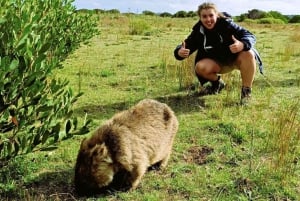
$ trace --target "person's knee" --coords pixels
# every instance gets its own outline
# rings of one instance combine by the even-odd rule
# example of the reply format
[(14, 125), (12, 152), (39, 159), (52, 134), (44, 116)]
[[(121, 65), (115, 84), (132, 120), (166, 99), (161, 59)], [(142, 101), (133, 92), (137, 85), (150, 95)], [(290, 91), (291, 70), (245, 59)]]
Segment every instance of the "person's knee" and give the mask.
[(239, 70), (240, 70), (244, 65), (247, 69), (250, 64), (252, 66), (255, 67), (255, 55), (253, 51), (251, 50), (247, 51), (244, 51), (240, 52), (237, 59), (236, 59), (235, 63)]
[(195, 71), (198, 75), (202, 76), (200, 75), (208, 75), (212, 73), (215, 73), (220, 71), (220, 68), (217, 63), (210, 59), (205, 59), (198, 61), (195, 66)]
[(195, 71), (197, 75), (202, 75), (206, 74), (205, 64), (202, 62), (200, 61), (196, 63), (195, 67)]
[(239, 53), (238, 60), (242, 61), (245, 60), (255, 60), (255, 55), (253, 51), (251, 50), (247, 51), (243, 51)]

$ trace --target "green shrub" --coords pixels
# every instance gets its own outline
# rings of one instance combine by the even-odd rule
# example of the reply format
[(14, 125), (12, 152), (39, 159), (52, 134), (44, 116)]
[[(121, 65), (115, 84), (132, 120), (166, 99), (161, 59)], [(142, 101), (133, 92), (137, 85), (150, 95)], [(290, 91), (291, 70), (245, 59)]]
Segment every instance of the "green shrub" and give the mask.
[(132, 35), (144, 35), (142, 34), (147, 33), (151, 30), (151, 26), (144, 20), (140, 19), (135, 19), (130, 22), (130, 27), (129, 34)]
[(197, 15), (198, 14), (194, 11), (190, 11), (188, 12), (187, 13), (187, 17), (196, 17)]
[(155, 16), (156, 14), (154, 12), (147, 10), (146, 10), (141, 13), (144, 15)]
[(257, 24), (257, 20), (251, 19), (246, 18), (246, 19), (243, 20), (243, 22), (251, 24), (255, 24), (253, 23)]
[(33, 0), (29, 1), (17, 0), (0, 1), (0, 78), (0, 159), (7, 159), (21, 153), (27, 153), (32, 151), (40, 145), (44, 145), (44, 147), (61, 139), (71, 137), (71, 132), (81, 132), (77, 130), (77, 119), (72, 116), (72, 105), (81, 94), (74, 95), (71, 89), (67, 87), (69, 81), (51, 78), (51, 74), (54, 70), (62, 67), (61, 62), (74, 50), (79, 47), (80, 43), (86, 41), (98, 33), (95, 19), (90, 14), (86, 14), (79, 12), (75, 12), (75, 8), (72, 4), (73, 0), (55, 0), (47, 1)]
[(160, 13), (159, 16), (162, 17), (172, 17), (172, 14), (168, 12), (162, 12), (164, 13)]
[(258, 23), (261, 24), (285, 24), (285, 23), (282, 19), (268, 18), (260, 18), (262, 19), (258, 19)]
[(120, 14), (120, 11), (117, 9), (112, 9), (104, 11), (107, 13), (114, 14)]
[(173, 17), (178, 18), (183, 18), (187, 17), (187, 12), (182, 10), (177, 12), (173, 15)]
[(269, 16), (273, 18), (282, 20), (284, 23), (288, 23), (289, 19), (287, 16), (281, 14), (280, 12), (276, 11), (269, 11), (268, 14), (271, 15)]

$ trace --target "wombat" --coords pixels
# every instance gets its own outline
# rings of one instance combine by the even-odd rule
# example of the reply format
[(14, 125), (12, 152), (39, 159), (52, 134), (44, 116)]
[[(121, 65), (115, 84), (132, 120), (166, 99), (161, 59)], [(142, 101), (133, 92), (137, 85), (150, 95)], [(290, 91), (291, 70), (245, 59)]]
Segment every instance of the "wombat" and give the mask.
[(172, 109), (167, 105), (152, 99), (144, 99), (134, 106), (127, 110), (117, 113), (94, 132), (91, 137), (82, 140), (75, 167), (75, 189), (80, 194), (88, 194), (92, 192), (96, 192), (102, 188), (109, 186), (112, 182), (116, 174), (120, 172), (126, 172), (129, 176), (127, 177), (130, 190), (134, 190), (139, 184), (143, 176), (149, 167), (159, 164), (161, 168), (166, 167), (172, 151), (173, 142), (178, 129), (178, 121)]

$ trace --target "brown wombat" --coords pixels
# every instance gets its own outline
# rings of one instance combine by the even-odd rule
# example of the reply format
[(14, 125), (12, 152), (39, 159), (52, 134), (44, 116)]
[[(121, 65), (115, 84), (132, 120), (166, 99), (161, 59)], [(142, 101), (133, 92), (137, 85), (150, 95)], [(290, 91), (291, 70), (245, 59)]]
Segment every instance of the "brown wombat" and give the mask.
[(178, 121), (174, 113), (168, 105), (151, 99), (146, 99), (141, 101), (136, 105), (129, 109), (116, 114), (95, 131), (91, 137), (82, 141), (77, 158), (75, 169), (75, 189), (80, 194), (88, 194), (96, 191), (111, 184), (115, 175), (119, 172), (123, 171), (128, 173), (128, 181), (131, 190), (135, 189), (139, 184), (143, 176), (149, 167), (155, 164), (160, 164), (160, 167), (164, 167), (167, 165), (172, 149), (174, 138), (178, 129)]

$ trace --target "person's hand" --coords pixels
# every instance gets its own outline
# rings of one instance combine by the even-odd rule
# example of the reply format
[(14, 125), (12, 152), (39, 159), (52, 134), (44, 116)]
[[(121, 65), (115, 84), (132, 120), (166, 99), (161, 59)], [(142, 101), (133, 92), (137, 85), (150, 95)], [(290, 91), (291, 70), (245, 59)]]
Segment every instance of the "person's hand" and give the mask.
[(229, 46), (230, 50), (232, 53), (236, 53), (241, 52), (244, 48), (244, 43), (243, 43), (235, 38), (233, 34), (232, 36), (233, 44), (232, 44)]
[(178, 55), (183, 58), (187, 58), (189, 56), (190, 50), (188, 49), (186, 49), (185, 45), (185, 41), (183, 41), (182, 45), (178, 52)]

